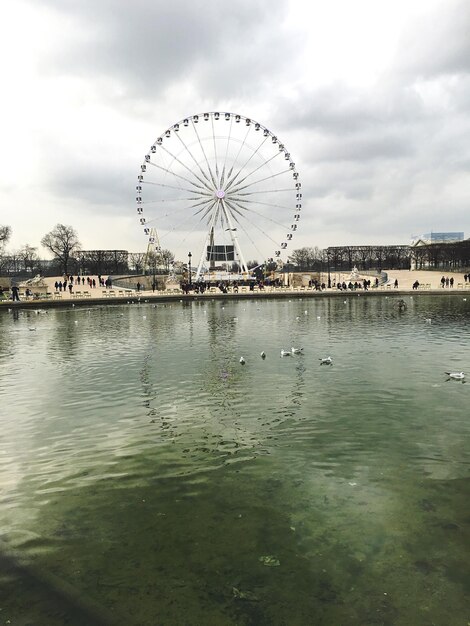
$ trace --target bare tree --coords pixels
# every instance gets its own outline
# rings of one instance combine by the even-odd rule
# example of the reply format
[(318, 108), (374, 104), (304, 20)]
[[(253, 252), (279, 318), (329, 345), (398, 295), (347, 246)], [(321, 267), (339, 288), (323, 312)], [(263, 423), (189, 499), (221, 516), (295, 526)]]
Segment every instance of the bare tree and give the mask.
[(6, 244), (9, 240), (11, 236), (11, 227), (9, 226), (0, 226), (0, 247), (1, 247)]
[(5, 245), (8, 241), (11, 235), (11, 226), (0, 226), (0, 275), (7, 273), (7, 268), (9, 268), (9, 260), (4, 253), (4, 249)]
[(74, 253), (79, 251), (81, 247), (76, 231), (72, 227), (61, 224), (57, 224), (52, 231), (46, 234), (41, 241), (41, 245), (51, 252), (60, 265), (64, 275), (68, 274), (69, 261)]
[(100, 275), (105, 274), (113, 274), (126, 273), (128, 270), (128, 252), (125, 250), (82, 250), (78, 256), (79, 267), (81, 273), (87, 273)]
[(8, 242), (11, 236), (11, 227), (9, 226), (0, 226), (0, 254)]
[(294, 250), (290, 255), (291, 262), (298, 266), (298, 268), (302, 271), (315, 269), (315, 266), (321, 264), (321, 250), (317, 247), (306, 247)]
[(156, 282), (156, 275), (158, 274), (159, 260), (158, 255), (156, 251), (149, 251), (146, 256), (146, 264), (148, 269), (150, 273), (153, 277), (153, 281)]
[(137, 273), (142, 273), (144, 269), (145, 261), (146, 257), (146, 253), (142, 252), (136, 253), (129, 253), (129, 267)]
[(18, 251), (17, 255), (22, 262), (23, 268), (26, 272), (33, 272), (35, 268), (38, 268), (39, 264), (39, 257), (37, 253), (37, 248), (33, 247), (28, 244), (26, 244)]
[(160, 264), (164, 269), (165, 273), (169, 273), (171, 265), (173, 264), (175, 259), (175, 255), (171, 251), (166, 249), (163, 249), (158, 252), (158, 259)]

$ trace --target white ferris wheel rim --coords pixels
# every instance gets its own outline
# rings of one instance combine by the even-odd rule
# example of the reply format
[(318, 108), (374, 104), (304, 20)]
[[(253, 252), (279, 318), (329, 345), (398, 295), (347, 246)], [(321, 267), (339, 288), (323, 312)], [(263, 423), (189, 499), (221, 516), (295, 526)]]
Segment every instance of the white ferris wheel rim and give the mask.
[[(224, 248), (218, 261), (236, 261), (242, 273), (248, 273), (248, 261), (239, 233), (245, 235), (245, 247), (248, 238), (256, 249), (255, 239), (261, 234), (272, 242), (272, 252), (267, 254), (260, 252), (262, 262), (283, 263), (282, 254), (287, 255), (301, 216), (302, 194), (298, 171), (285, 146), (272, 131), (253, 119), (234, 113), (213, 111), (189, 116), (167, 128), (152, 144), (141, 166), (138, 177), (136, 202), (140, 225), (148, 239), (148, 249), (162, 250), (162, 225), (169, 214), (176, 222), (170, 230), (177, 233), (177, 213), (185, 210), (183, 224), (192, 218), (194, 229), (204, 221), (207, 228), (203, 240), (199, 261), (195, 267), (195, 280), (199, 280), (208, 270), (208, 264), (213, 265), (218, 253), (215, 249)], [(217, 246), (214, 242), (216, 227), (228, 234), (231, 245)], [(216, 134), (217, 121), (230, 122), (228, 135)], [(282, 223), (270, 216), (278, 210), (286, 210)], [(237, 126), (247, 129), (241, 138), (232, 133)], [(277, 188), (262, 188), (274, 181), (283, 183)], [(247, 142), (250, 132), (256, 139), (255, 146)], [(202, 138), (198, 128), (207, 128), (210, 121), (209, 130)], [(173, 212), (164, 206), (172, 204), (177, 207)], [(163, 237), (168, 239), (168, 226)], [(283, 200), (289, 192), (289, 201)], [(278, 169), (273, 172), (273, 163)], [(182, 198), (175, 196), (185, 194)]]

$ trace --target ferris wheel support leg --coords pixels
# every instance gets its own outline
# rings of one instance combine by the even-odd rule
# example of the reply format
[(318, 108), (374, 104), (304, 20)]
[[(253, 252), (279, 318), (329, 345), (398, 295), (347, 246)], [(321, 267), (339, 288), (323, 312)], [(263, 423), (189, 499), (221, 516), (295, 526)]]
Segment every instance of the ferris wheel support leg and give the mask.
[(195, 282), (199, 281), (201, 275), (205, 257), (206, 255), (208, 242), (214, 225), (218, 214), (218, 210), (214, 211), (211, 219), (206, 237), (204, 243), (198, 265), (195, 277)]
[(233, 245), (236, 250), (240, 260), (241, 268), (241, 272), (248, 272), (247, 265), (245, 259), (238, 241), (237, 233), (237, 229), (233, 227), (233, 223), (230, 217), (230, 213), (227, 210), (223, 201), (222, 202), (222, 209), (228, 224), (229, 224), (229, 230)]
[(195, 277), (195, 282), (198, 282), (200, 278), (202, 272), (202, 268), (204, 263), (204, 259), (206, 255), (207, 245), (209, 237), (209, 233), (208, 233), (205, 239), (204, 244), (199, 261)]

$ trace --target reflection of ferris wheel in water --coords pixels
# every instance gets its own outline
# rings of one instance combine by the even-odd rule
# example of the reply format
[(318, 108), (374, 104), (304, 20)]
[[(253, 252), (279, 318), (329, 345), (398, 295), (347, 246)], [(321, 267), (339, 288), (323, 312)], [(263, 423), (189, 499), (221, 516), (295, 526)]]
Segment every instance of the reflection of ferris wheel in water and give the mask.
[(189, 250), (194, 258), (195, 281), (210, 272), (233, 269), (235, 262), (241, 273), (247, 273), (249, 265), (256, 260), (259, 264), (273, 262), (280, 266), (285, 261), (300, 219), (302, 201), (301, 184), (292, 158), (285, 146), (272, 132), (254, 120), (232, 113), (211, 112), (188, 117), (166, 130), (154, 143), (146, 156), (138, 177), (136, 202), (139, 221), (148, 239), (149, 248), (156, 251), (169, 250), (177, 260), (186, 259)]

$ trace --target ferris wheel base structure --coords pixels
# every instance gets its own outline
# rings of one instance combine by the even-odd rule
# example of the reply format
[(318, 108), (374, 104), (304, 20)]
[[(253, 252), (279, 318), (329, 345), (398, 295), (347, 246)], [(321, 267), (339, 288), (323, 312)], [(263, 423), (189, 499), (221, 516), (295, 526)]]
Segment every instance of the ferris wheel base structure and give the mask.
[(249, 272), (243, 273), (238, 274), (225, 271), (212, 271), (208, 272), (201, 273), (199, 278), (196, 273), (192, 279), (193, 282), (197, 282), (199, 281), (207, 283), (222, 282), (231, 282), (229, 283), (237, 282), (239, 283), (256, 281), (257, 277), (253, 274)]
[[(269, 263), (281, 267), (286, 261), (299, 225), (302, 206), (301, 182), (291, 154), (274, 133), (253, 119), (235, 113), (209, 112), (190, 116), (174, 124), (161, 134), (151, 146), (141, 166), (136, 187), (137, 214), (148, 243), (147, 251), (154, 250), (157, 255), (163, 251), (170, 251), (177, 262), (183, 262), (187, 256), (194, 257), (195, 282), (209, 275), (223, 275), (226, 281), (253, 280), (252, 268)], [(230, 271), (233, 263), (241, 269), (237, 274)]]

